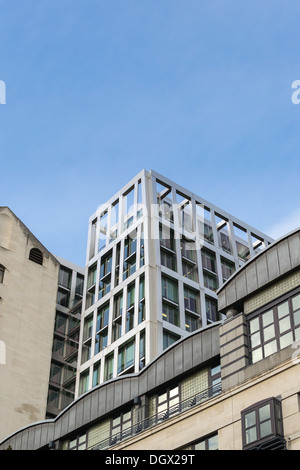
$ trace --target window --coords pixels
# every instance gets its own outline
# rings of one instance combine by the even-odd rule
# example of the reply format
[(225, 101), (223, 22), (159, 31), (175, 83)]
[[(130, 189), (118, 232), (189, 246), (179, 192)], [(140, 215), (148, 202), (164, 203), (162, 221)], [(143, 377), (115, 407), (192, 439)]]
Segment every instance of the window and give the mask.
[(87, 391), (88, 391), (89, 379), (89, 371), (82, 373), (80, 377), (79, 388), (79, 395), (81, 395)]
[(106, 303), (106, 304), (98, 309), (97, 316), (96, 330), (95, 347), (95, 354), (97, 354), (107, 346), (108, 334), (109, 309), (109, 303)]
[(115, 341), (119, 338), (121, 337), (121, 326), (122, 320), (123, 300), (123, 293), (116, 295), (114, 299), (114, 304), (113, 323), (112, 332), (113, 336), (112, 340)]
[(69, 445), (69, 450), (85, 450), (87, 446), (87, 436), (85, 432), (84, 433), (80, 435), (75, 437), (74, 439), (70, 440)]
[(170, 305), (165, 302), (163, 302), (162, 305), (162, 319), (177, 326), (179, 326), (179, 312), (177, 307), (172, 305)]
[(110, 292), (111, 284), (111, 280), (112, 258), (112, 254), (111, 252), (104, 256), (101, 260), (100, 272), (99, 293), (99, 299), (100, 299), (105, 295)]
[(82, 296), (83, 292), (84, 278), (85, 277), (77, 273), (76, 282), (75, 293), (80, 296)]
[(29, 260), (30, 260), (40, 265), (44, 264), (43, 263), (43, 256), (42, 251), (36, 248), (32, 248), (30, 251), (29, 256)]
[(174, 231), (168, 227), (164, 226), (161, 223), (159, 227), (160, 243), (162, 248), (167, 250), (171, 250), (172, 251), (174, 255), (175, 249)]
[(209, 323), (219, 321), (220, 318), (219, 315), (217, 307), (217, 302), (216, 300), (209, 297), (206, 297), (205, 301), (206, 303), (206, 311), (207, 319)]
[(138, 318), (138, 322), (139, 324), (143, 321), (145, 320), (145, 301), (144, 288), (145, 290), (144, 281), (144, 277), (142, 276), (140, 277), (139, 288), (139, 303)]
[(94, 387), (98, 385), (100, 381), (100, 362), (99, 362), (95, 364), (93, 368), (93, 376), (92, 387)]
[(134, 340), (125, 345), (119, 349), (118, 360), (118, 374), (119, 374), (125, 371), (125, 370), (129, 372), (128, 368), (132, 369), (131, 368), (134, 364), (134, 345), (135, 347)]
[(187, 262), (186, 260), (182, 259), (182, 272), (183, 276), (187, 277), (187, 278), (196, 282), (198, 282), (198, 269), (196, 264), (195, 263)]
[(4, 266), (0, 265), (0, 283), (3, 283), (4, 278), (4, 274), (5, 270)]
[(114, 357), (113, 353), (108, 355), (105, 358), (104, 378), (105, 381), (109, 380), (113, 377), (113, 373)]
[(126, 322), (126, 332), (130, 331), (133, 328), (134, 324), (134, 313), (135, 293), (135, 285), (133, 282), (132, 284), (128, 286), (127, 295), (127, 301)]
[(140, 334), (139, 353), (139, 370), (141, 370), (145, 365), (145, 331), (142, 331)]
[(124, 244), (124, 260), (123, 277), (124, 281), (126, 279), (136, 271), (136, 249), (137, 243), (136, 236), (136, 232), (134, 232), (127, 237)]
[(218, 450), (218, 436), (219, 435), (215, 434), (201, 439), (190, 444), (190, 445), (183, 448), (180, 450)]
[(122, 412), (119, 415), (112, 419), (111, 426), (111, 446), (119, 440), (123, 439), (130, 435), (131, 435), (131, 428), (133, 424), (133, 414), (131, 408), (130, 410)]
[(172, 407), (177, 407), (179, 403), (179, 388), (180, 387), (176, 386), (157, 396), (157, 413), (159, 414), (172, 411), (174, 412), (174, 408)]
[(235, 267), (234, 263), (231, 262), (222, 258), (221, 259), (221, 266), (223, 281), (224, 283), (235, 271)]
[(70, 292), (61, 288), (58, 288), (57, 297), (57, 302), (58, 304), (67, 308), (69, 307), (70, 297)]
[(276, 445), (280, 442), (283, 444), (280, 438), (283, 438), (283, 428), (282, 421), (281, 404), (279, 399), (273, 397), (257, 403), (247, 409), (242, 411), (241, 415), (242, 419), (242, 427), (243, 449), (249, 449), (271, 441), (274, 445), (274, 439), (279, 438)]
[(163, 298), (175, 303), (178, 303), (178, 286), (177, 281), (171, 279), (164, 276), (162, 276), (162, 294)]
[(204, 268), (214, 273), (216, 273), (216, 265), (215, 254), (207, 250), (203, 249), (202, 248), (201, 255), (203, 268)]
[(59, 276), (59, 282), (58, 280), (59, 285), (68, 289), (70, 289), (71, 285), (71, 283), (72, 271), (69, 270), (63, 267), (60, 267)]
[(290, 345), (295, 341), (300, 340), (300, 293), (294, 295), (288, 294), (282, 298), (281, 302), (276, 301), (271, 303), (269, 308), (264, 307), (264, 309), (249, 316), (248, 326), (249, 338), (249, 343), (251, 362), (254, 363)]
[(185, 287), (184, 290), (184, 297), (185, 309), (187, 309), (193, 312), (200, 313), (200, 305), (199, 292), (197, 292), (189, 288)]
[(200, 328), (201, 326), (201, 321), (200, 317), (189, 313), (185, 313), (185, 327), (186, 331), (192, 332)]
[(167, 348), (180, 339), (180, 336), (178, 336), (166, 330), (164, 330), (163, 333), (163, 349), (165, 349)]

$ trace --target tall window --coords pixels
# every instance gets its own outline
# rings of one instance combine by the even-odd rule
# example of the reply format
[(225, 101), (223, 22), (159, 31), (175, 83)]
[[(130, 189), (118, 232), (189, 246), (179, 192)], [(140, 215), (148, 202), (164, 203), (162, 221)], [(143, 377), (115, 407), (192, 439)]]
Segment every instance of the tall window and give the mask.
[(98, 309), (97, 316), (96, 332), (95, 347), (95, 355), (107, 346), (108, 332), (109, 310), (109, 303), (106, 303), (105, 305)]
[(100, 299), (109, 292), (110, 292), (111, 284), (111, 280), (112, 258), (112, 253), (110, 252), (102, 258), (101, 262), (100, 273), (99, 294), (99, 299)]
[(113, 353), (108, 355), (105, 358), (105, 364), (104, 375), (104, 379), (105, 381), (110, 380), (113, 376), (114, 357)]
[(73, 272), (68, 269), (63, 267), (60, 267), (59, 276), (59, 285), (60, 285), (66, 288), (70, 289), (71, 285), (71, 281), (72, 273)]
[(124, 262), (123, 277), (124, 281), (126, 279), (136, 271), (136, 249), (137, 243), (136, 236), (136, 232), (134, 232), (126, 238), (124, 245)]
[(128, 286), (127, 295), (127, 301), (126, 322), (126, 332), (130, 331), (133, 328), (134, 324), (134, 313), (135, 293), (135, 285), (133, 282), (132, 284)]
[(114, 301), (113, 323), (112, 328), (112, 340), (115, 341), (119, 338), (121, 337), (121, 327), (122, 321), (123, 301), (123, 295), (122, 293), (115, 296)]
[(130, 368), (134, 365), (134, 355), (135, 345), (134, 340), (125, 345), (119, 349), (118, 360), (118, 374), (119, 374)]
[(300, 293), (292, 295), (288, 294), (282, 298), (282, 301), (273, 302), (268, 309), (265, 308), (256, 313), (249, 316), (249, 320), (248, 324), (249, 330), (251, 361), (254, 363), (290, 345), (295, 341), (300, 340)]
[(162, 294), (163, 298), (169, 300), (173, 302), (178, 303), (178, 285), (177, 281), (171, 279), (164, 276), (162, 276)]

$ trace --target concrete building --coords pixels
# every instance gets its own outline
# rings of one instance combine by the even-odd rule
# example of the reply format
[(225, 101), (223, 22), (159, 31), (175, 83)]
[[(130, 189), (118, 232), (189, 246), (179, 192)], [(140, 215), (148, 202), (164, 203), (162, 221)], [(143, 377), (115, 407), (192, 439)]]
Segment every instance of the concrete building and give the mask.
[(184, 337), (171, 345), (140, 371), (110, 379), (81, 395), (54, 419), (30, 425), (9, 436), (0, 443), (0, 449), (11, 447), (15, 449), (92, 449), (127, 450), (129, 456), (138, 450), (174, 451), (180, 449), (191, 453), (199, 449), (239, 450), (300, 449), (300, 349), (299, 345), (300, 311), (300, 230), (296, 230), (270, 245), (242, 266), (218, 291), (219, 311), (225, 315), (223, 320), (206, 326)]
[(46, 418), (47, 396), (53, 336), (59, 266), (59, 262), (34, 236), (9, 208), (0, 206), (0, 341), (1, 345), (0, 374), (0, 440), (8, 434), (34, 421)]
[(133, 372), (137, 373), (158, 356), (170, 345), (191, 333), (221, 319), (217, 309), (217, 289), (242, 265), (272, 241), (269, 237), (159, 174), (143, 170), (107, 202), (101, 205), (90, 218), (89, 225), (82, 319), (76, 397), (93, 387), (114, 377)]
[(49, 387), (46, 418), (52, 418), (58, 415), (60, 411), (72, 402), (75, 396), (75, 385), (77, 369), (79, 342), (79, 336), (81, 316), (83, 288), (84, 280), (84, 269), (68, 261), (56, 256), (60, 265), (58, 279), (57, 298), (53, 340), (52, 358), (50, 368)]

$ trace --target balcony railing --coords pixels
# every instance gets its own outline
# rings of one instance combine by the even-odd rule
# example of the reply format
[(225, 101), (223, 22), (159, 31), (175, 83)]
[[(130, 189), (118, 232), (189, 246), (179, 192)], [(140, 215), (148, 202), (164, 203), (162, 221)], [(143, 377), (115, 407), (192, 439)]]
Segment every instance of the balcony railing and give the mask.
[(221, 383), (215, 385), (175, 405), (160, 413), (151, 416), (137, 423), (123, 431), (109, 437), (95, 445), (89, 448), (89, 450), (104, 450), (124, 440), (134, 436), (148, 429), (149, 428), (162, 423), (176, 415), (180, 414), (203, 402), (204, 402), (221, 393), (222, 390)]

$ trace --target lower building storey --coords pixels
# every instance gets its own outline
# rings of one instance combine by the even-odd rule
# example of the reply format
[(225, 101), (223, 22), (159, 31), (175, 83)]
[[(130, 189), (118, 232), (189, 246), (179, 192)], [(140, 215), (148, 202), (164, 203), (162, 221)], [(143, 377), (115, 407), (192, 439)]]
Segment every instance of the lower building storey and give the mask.
[[(9, 436), (0, 443), (0, 449), (25, 450), (141, 450), (169, 451), (180, 450), (239, 450), (300, 449), (300, 364), (295, 357), (295, 350), (290, 346), (257, 364), (245, 366), (243, 374), (239, 371), (241, 381), (235, 380), (233, 385), (227, 378), (223, 383), (220, 352), (224, 345), (224, 337), (233, 331), (230, 324), (236, 325), (236, 317), (225, 324), (220, 323), (201, 329), (171, 346), (139, 373), (117, 378), (96, 387), (80, 397), (53, 419), (32, 424)], [(219, 339), (223, 337), (221, 349)], [(252, 373), (245, 374), (247, 368)]]

